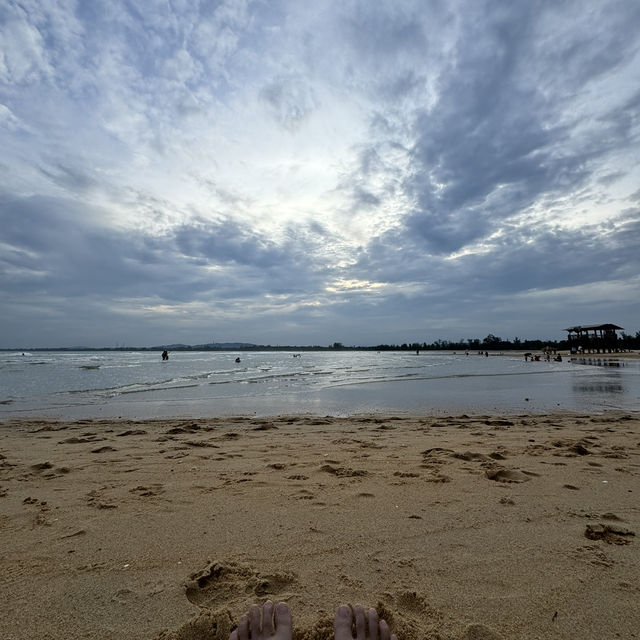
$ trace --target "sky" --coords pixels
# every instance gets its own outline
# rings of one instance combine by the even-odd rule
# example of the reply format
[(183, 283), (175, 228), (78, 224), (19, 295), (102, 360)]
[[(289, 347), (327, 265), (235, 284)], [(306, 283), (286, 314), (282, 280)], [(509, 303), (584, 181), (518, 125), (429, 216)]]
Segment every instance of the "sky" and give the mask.
[(568, 326), (611, 322), (634, 334), (640, 327), (640, 3), (634, 0), (168, 0), (3, 0), (0, 13), (0, 347), (142, 346), (237, 341), (277, 345), (358, 345), (480, 338), (487, 336), (562, 339)]

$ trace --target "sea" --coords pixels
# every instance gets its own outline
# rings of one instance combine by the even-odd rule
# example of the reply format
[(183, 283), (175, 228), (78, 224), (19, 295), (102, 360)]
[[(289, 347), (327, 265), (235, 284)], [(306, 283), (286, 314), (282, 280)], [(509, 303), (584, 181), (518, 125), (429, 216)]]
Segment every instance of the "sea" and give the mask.
[(640, 411), (640, 359), (591, 356), (553, 361), (526, 361), (522, 355), (492, 353), (487, 357), (478, 353), (332, 350), (326, 351), (170, 352), (168, 361), (163, 362), (159, 351), (62, 351), (30, 352), (0, 351), (0, 420), (41, 417), (58, 419), (206, 417), (235, 415), (258, 416), (297, 414), (344, 416), (363, 414), (509, 414), (565, 411), (594, 413), (609, 410)]

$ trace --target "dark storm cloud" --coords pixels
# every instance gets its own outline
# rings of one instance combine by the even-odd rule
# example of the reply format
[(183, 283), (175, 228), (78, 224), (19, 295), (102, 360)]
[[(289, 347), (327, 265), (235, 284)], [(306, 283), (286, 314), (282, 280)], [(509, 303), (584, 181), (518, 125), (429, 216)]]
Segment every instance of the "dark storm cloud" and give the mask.
[(640, 223), (637, 218), (629, 220), (617, 229), (575, 230), (571, 233), (550, 231), (531, 233), (530, 242), (517, 242), (512, 239), (499, 244), (490, 255), (478, 255), (464, 259), (466, 276), (469, 289), (487, 294), (507, 294), (527, 291), (595, 284), (600, 282), (627, 278), (637, 272), (637, 260), (633, 246), (640, 238)]
[(272, 267), (282, 262), (286, 257), (285, 252), (273, 242), (259, 236), (234, 220), (226, 220), (219, 222), (212, 222), (201, 219), (193, 219), (188, 223), (176, 228), (171, 234), (177, 248), (183, 255), (196, 258), (202, 258), (205, 262), (211, 260), (217, 263), (234, 263), (246, 265), (253, 265), (263, 268)]
[(545, 290), (580, 285), (597, 284), (604, 281), (633, 278), (638, 272), (637, 246), (640, 241), (640, 211), (635, 210), (611, 229), (597, 228), (568, 231), (540, 231), (532, 227), (498, 240), (486, 251), (462, 256), (453, 260), (421, 253), (417, 250), (407, 251), (405, 247), (396, 251), (390, 248), (393, 243), (383, 243), (362, 260), (361, 271), (376, 277), (390, 276), (390, 280), (400, 282), (407, 280), (423, 283), (430, 299), (451, 297), (453, 291), (458, 298), (479, 298), (489, 299), (493, 296), (523, 293), (532, 290)]
[(130, 233), (123, 233), (100, 224), (100, 211), (69, 200), (46, 197), (14, 198), (5, 196), (0, 201), (0, 222), (3, 226), (3, 249), (0, 253), (0, 263), (4, 272), (12, 277), (3, 278), (3, 288), (14, 293), (39, 293), (57, 296), (81, 296), (88, 292), (98, 293), (106, 295), (141, 294), (161, 282), (175, 280), (170, 270), (163, 263), (160, 254), (146, 243), (145, 239)]
[[(89, 292), (110, 296), (158, 296), (169, 302), (208, 298), (212, 294), (222, 298), (299, 290), (310, 285), (313, 277), (301, 235), (296, 240), (296, 246), (278, 246), (274, 242), (231, 221), (211, 222), (198, 218), (162, 236), (153, 236), (106, 227), (100, 223), (101, 211), (67, 200), (37, 197), (20, 199), (5, 196), (0, 201), (0, 224), (3, 228), (3, 248), (0, 252), (0, 264), (4, 273), (2, 289), (11, 294), (45, 293), (49, 295), (75, 297)], [(208, 270), (209, 266), (222, 267), (217, 274)]]

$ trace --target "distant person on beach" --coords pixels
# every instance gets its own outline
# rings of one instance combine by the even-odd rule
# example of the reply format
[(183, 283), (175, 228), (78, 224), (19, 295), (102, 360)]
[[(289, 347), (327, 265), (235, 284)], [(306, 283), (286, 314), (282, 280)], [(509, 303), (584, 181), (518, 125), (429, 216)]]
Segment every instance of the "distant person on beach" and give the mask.
[(162, 352), (162, 359), (163, 361), (167, 361), (169, 358), (167, 349)]
[[(284, 602), (280, 602), (275, 605), (269, 600), (264, 603), (262, 608), (256, 604), (252, 605), (248, 613), (241, 617), (236, 629), (232, 631), (229, 640), (292, 640), (292, 617), (289, 608)], [(371, 608), (366, 612), (362, 605), (356, 605), (352, 608), (346, 605), (341, 605), (336, 612), (334, 619), (334, 640), (354, 640), (353, 627), (355, 618), (355, 639), (360, 640), (397, 640), (396, 634), (391, 634), (387, 623), (379, 618), (375, 609)]]

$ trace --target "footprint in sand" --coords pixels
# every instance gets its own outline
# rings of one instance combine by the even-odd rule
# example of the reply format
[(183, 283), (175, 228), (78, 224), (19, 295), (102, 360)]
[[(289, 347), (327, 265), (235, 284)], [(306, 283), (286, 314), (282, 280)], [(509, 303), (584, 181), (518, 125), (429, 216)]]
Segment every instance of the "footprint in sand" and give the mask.
[(164, 492), (164, 488), (162, 484), (155, 484), (150, 486), (144, 486), (140, 485), (129, 490), (129, 492), (142, 497), (154, 497), (160, 495)]
[(426, 482), (439, 484), (438, 483), (444, 484), (452, 481), (451, 477), (447, 475), (442, 473), (432, 472), (432, 474), (426, 477), (425, 480)]
[(232, 604), (243, 603), (256, 597), (260, 598), (277, 596), (282, 599), (283, 595), (292, 585), (296, 584), (296, 578), (294, 574), (281, 572), (273, 573), (261, 573), (246, 565), (235, 563), (211, 562), (201, 570), (191, 575), (185, 583), (185, 593), (188, 600), (198, 606), (212, 609), (221, 605), (228, 606)]
[(382, 600), (375, 607), (380, 617), (385, 619), (399, 638), (414, 638), (439, 637), (445, 622), (445, 614), (441, 611), (430, 606), (424, 596), (414, 591), (400, 591), (393, 593), (385, 593)]
[(168, 454), (163, 457), (166, 459), (177, 459), (181, 458), (186, 457), (190, 454), (189, 453), (185, 451), (178, 451), (177, 453), (173, 454)]
[(584, 532), (585, 537), (591, 540), (601, 540), (608, 544), (625, 545), (631, 542), (631, 537), (635, 536), (634, 532), (622, 527), (616, 525), (602, 524), (596, 524), (594, 525), (588, 524)]
[(169, 434), (175, 434), (194, 433), (200, 430), (202, 428), (196, 423), (192, 423), (190, 424), (186, 424), (178, 425), (167, 430), (166, 433)]
[(599, 547), (598, 545), (586, 545), (579, 548), (570, 555), (577, 559), (588, 563), (595, 566), (611, 567), (615, 563)]
[(255, 431), (277, 430), (279, 428), (275, 425), (270, 423), (266, 424), (262, 424), (253, 428), (252, 430)]
[(468, 451), (466, 452), (453, 452), (449, 455), (454, 458), (466, 461), (481, 462), (486, 462), (490, 459), (487, 455), (477, 452), (472, 452)]
[(122, 437), (136, 435), (143, 435), (147, 433), (147, 431), (142, 429), (132, 429), (119, 433), (115, 433), (116, 437)]
[(236, 627), (237, 620), (233, 618), (231, 612), (223, 608), (217, 611), (212, 611), (202, 610), (197, 617), (189, 621), (174, 631), (164, 630), (152, 640), (228, 640), (232, 630)]
[(368, 472), (365, 470), (355, 470), (350, 468), (333, 466), (329, 464), (325, 464), (320, 467), (321, 471), (332, 474), (338, 477), (362, 477), (368, 475)]
[(50, 462), (46, 461), (46, 462), (39, 463), (31, 465), (31, 469), (35, 471), (40, 471), (50, 469), (54, 468), (53, 467), (53, 466)]
[(624, 519), (611, 512), (608, 512), (601, 515), (602, 519), (614, 521), (619, 522), (624, 522)]
[(102, 495), (101, 491), (108, 487), (103, 487), (102, 490), (94, 489), (90, 491), (86, 494), (87, 500), (87, 505), (99, 509), (114, 509), (119, 508), (117, 504), (105, 502), (102, 499)]
[(34, 464), (30, 467), (34, 472), (36, 474), (42, 474), (41, 477), (48, 479), (59, 477), (68, 473), (71, 471), (68, 467), (63, 467), (55, 468), (53, 464), (47, 461), (40, 463)]
[(95, 442), (104, 441), (108, 438), (93, 436), (95, 435), (89, 435), (84, 437), (76, 437), (76, 436), (60, 441), (59, 440), (59, 444), (72, 444), (91, 443)]
[(533, 472), (522, 471), (515, 469), (510, 469), (502, 467), (494, 467), (492, 468), (486, 469), (485, 473), (488, 479), (499, 482), (506, 483), (521, 483), (530, 480), (531, 478), (540, 475)]
[(219, 440), (236, 440), (240, 438), (241, 437), (239, 433), (233, 432), (229, 432), (222, 435), (217, 438)]

